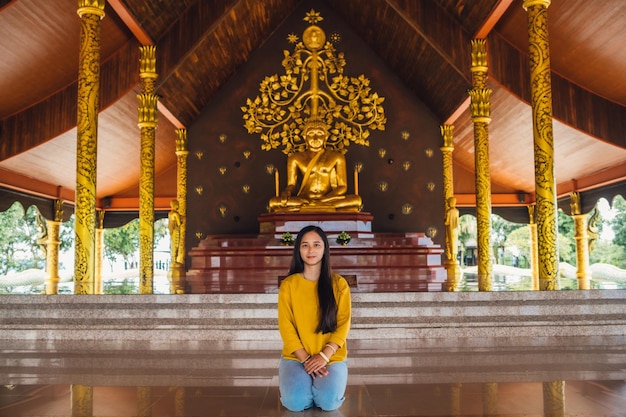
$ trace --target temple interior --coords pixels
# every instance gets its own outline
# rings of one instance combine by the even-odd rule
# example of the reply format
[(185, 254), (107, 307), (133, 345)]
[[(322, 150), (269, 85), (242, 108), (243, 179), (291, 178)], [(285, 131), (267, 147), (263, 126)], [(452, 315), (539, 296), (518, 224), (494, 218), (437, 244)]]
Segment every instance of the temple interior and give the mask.
[[(590, 286), (588, 217), (600, 199), (626, 195), (626, 5), (623, 0), (210, 0), (0, 0), (0, 211), (16, 203), (37, 207), (45, 225), (45, 285), (44, 294), (0, 295), (0, 417), (285, 416), (626, 417), (626, 307), (624, 290), (596, 290)], [(353, 317), (349, 339), (349, 375), (344, 404), (337, 411), (288, 412), (280, 403), (277, 371), (282, 343), (277, 331), (276, 293), (289, 268), (294, 235), (306, 224), (320, 224), (328, 233), (334, 270), (345, 277), (352, 291)], [(532, 291), (493, 292), (490, 214), (529, 226)], [(102, 293), (102, 231), (139, 218), (139, 294), (109, 295)], [(561, 210), (576, 220), (576, 291), (558, 291), (557, 213)], [(458, 219), (463, 213), (477, 216), (476, 292), (459, 292)], [(75, 221), (73, 295), (59, 294), (59, 225), (73, 217)], [(154, 223), (168, 218), (170, 294), (154, 294)]]

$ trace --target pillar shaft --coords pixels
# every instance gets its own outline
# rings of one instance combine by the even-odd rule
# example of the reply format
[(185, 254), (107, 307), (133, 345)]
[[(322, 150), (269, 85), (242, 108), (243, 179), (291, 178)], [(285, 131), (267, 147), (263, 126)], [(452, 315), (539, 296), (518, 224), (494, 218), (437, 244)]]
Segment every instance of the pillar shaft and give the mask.
[(544, 417), (565, 417), (565, 381), (553, 381), (551, 382), (543, 382)]
[(157, 77), (155, 66), (156, 62), (156, 48), (152, 46), (144, 46), (139, 48), (141, 53), (140, 64), (140, 78), (142, 86), (142, 93), (137, 96), (140, 103), (139, 110), (138, 125), (141, 131), (140, 156), (140, 194), (139, 198), (140, 242), (140, 294), (153, 294), (154, 264), (154, 196), (155, 156), (155, 139), (157, 123), (157, 106), (158, 98), (155, 92), (155, 87), (154, 83)]
[(46, 268), (45, 291), (47, 295), (58, 294), (58, 284), (60, 279), (59, 274), (59, 256), (60, 234), (60, 222), (52, 220), (46, 220), (48, 235), (46, 242)]
[(534, 155), (535, 169), (536, 216), (538, 235), (539, 286), (541, 290), (558, 290), (558, 265), (556, 183), (554, 169), (554, 153), (552, 111), (551, 82), (549, 47), (547, 24), (547, 9), (551, 0), (524, 0), (523, 7), (527, 10), (529, 42), (531, 99), (533, 123)]
[(99, 102), (100, 62), (100, 21), (104, 16), (104, 0), (78, 0), (78, 12), (81, 22), (78, 81), (77, 151), (76, 155), (77, 167), (76, 171), (75, 214), (75, 241), (74, 294), (93, 294), (95, 246), (96, 179), (97, 143), (97, 129)]
[(532, 285), (531, 289), (536, 291), (540, 289), (539, 286), (538, 261), (538, 251), (537, 230), (537, 226), (535, 222), (535, 218), (534, 211), (535, 206), (531, 205), (528, 207), (530, 222), (529, 220), (530, 240), (530, 259), (531, 273)]
[(104, 254), (104, 231), (103, 224), (105, 212), (103, 211), (97, 211), (97, 224), (95, 242), (96, 247), (95, 250), (95, 270), (94, 293), (97, 294), (103, 294), (103, 282), (102, 273)]

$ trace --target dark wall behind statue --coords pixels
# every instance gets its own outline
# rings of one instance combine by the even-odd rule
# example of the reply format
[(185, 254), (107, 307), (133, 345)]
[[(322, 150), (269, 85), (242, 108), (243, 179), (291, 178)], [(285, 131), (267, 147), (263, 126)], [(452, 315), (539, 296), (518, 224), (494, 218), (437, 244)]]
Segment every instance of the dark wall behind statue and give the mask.
[(440, 122), (398, 79), (390, 70), (351, 30), (347, 24), (322, 2), (304, 1), (265, 44), (251, 55), (249, 59), (212, 99), (195, 123), (188, 128), (188, 212), (187, 249), (195, 247), (201, 239), (214, 234), (255, 234), (259, 232), (258, 216), (266, 211), (267, 202), (275, 193), (274, 176), (265, 169), (269, 163), (280, 170), (280, 189), (285, 187), (286, 155), (279, 149), (267, 152), (261, 149), (262, 141), (258, 135), (249, 135), (243, 125), (241, 106), (258, 95), (260, 82), (269, 74), (283, 75), (283, 50), (293, 51), (293, 45), (286, 40), (291, 32), (300, 38), (308, 24), (302, 20), (313, 7), (325, 19), (318, 24), (326, 33), (327, 40), (334, 31), (342, 37), (335, 45), (337, 52), (343, 52), (346, 62), (343, 74), (356, 77), (362, 74), (371, 80), (371, 89), (386, 99), (383, 104), (387, 120), (385, 131), (371, 131), (369, 147), (350, 144), (347, 155), (349, 193), (354, 192), (353, 167), (358, 161), (364, 165), (359, 177), (359, 192), (364, 202), (364, 211), (374, 215), (373, 232), (426, 232), (431, 228), (438, 230), (433, 242), (444, 244), (441, 139), (439, 128)]

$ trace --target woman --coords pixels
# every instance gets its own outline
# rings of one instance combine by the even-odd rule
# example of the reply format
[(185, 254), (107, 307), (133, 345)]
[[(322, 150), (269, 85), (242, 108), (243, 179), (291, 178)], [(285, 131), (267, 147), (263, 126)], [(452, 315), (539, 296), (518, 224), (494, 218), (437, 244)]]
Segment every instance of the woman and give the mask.
[(282, 355), (279, 366), (279, 386), (282, 404), (291, 411), (300, 411), (315, 406), (327, 411), (335, 410), (343, 403), (347, 380), (347, 353), (346, 340), (349, 331), (351, 318), (351, 303), (349, 286), (345, 279), (331, 270), (328, 240), (322, 229), (316, 226), (306, 226), (298, 234), (295, 242), (289, 276), (282, 281), (279, 292), (278, 307), (278, 323), (283, 345)]

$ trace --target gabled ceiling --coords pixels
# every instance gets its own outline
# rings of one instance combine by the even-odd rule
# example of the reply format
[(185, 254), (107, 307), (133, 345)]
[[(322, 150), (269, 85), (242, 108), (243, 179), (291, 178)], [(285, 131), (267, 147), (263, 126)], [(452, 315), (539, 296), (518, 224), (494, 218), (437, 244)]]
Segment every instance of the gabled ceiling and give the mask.
[[(224, 83), (299, 5), (301, 0), (109, 0), (105, 8), (106, 16), (101, 22), (101, 84), (98, 140), (97, 193), (99, 207), (106, 203), (117, 210), (137, 210), (139, 174), (139, 131), (137, 127), (137, 100), (140, 44), (156, 44), (158, 53), (159, 126), (157, 130), (155, 208), (166, 210), (176, 193), (175, 129), (190, 126)], [(519, 192), (527, 194), (526, 203), (532, 202), (534, 190), (534, 167), (528, 60), (527, 15), (519, 0), (319, 0), (335, 10), (442, 123), (454, 124), (455, 191), (461, 204), (473, 205), (473, 133), (467, 90), (471, 88), (470, 61), (470, 39), (487, 37), (489, 53), (489, 87), (493, 89), (490, 131), (490, 165), (494, 205), (516, 205)], [(80, 26), (76, 1), (0, 0), (0, 187), (49, 198), (74, 199), (76, 138), (76, 88)], [(553, 0), (548, 10), (553, 94), (555, 164), (558, 194), (597, 189), (626, 181), (626, 1)]]

